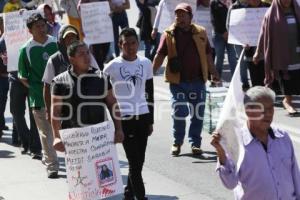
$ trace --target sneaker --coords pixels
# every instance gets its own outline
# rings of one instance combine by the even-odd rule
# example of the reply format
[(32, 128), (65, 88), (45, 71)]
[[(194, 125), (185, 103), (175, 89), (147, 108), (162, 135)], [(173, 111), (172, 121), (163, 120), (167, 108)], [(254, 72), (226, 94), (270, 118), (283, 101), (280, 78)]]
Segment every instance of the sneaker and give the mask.
[(203, 152), (200, 147), (192, 146), (191, 149), (193, 155), (201, 155)]
[(175, 144), (173, 144), (171, 148), (171, 155), (176, 156), (178, 156), (180, 153), (181, 149), (181, 145)]
[(47, 177), (51, 179), (59, 178), (58, 177), (58, 171), (52, 170), (47, 170)]
[(33, 152), (31, 154), (32, 159), (41, 160), (42, 160), (42, 154), (38, 152), (37, 153)]

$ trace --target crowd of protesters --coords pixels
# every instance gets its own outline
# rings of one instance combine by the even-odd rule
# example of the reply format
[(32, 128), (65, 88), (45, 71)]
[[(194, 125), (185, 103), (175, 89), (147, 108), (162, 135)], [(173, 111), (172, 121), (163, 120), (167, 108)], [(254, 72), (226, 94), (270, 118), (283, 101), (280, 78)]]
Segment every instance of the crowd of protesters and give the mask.
[[(201, 145), (207, 81), (214, 83), (221, 83), (226, 49), (231, 75), (233, 75), (239, 57), (243, 51), (240, 67), (241, 71), (242, 90), (246, 93), (245, 102), (260, 103), (270, 110), (270, 116), (266, 115), (266, 120), (260, 123), (251, 120), (253, 107), (244, 106), (249, 112), (248, 128), (242, 131), (250, 138), (244, 145), (250, 149), (239, 172), (235, 173), (235, 165), (219, 143), (221, 136), (216, 132), (211, 143), (216, 149), (219, 157), (218, 170), (224, 185), (232, 190), (240, 181), (245, 194), (238, 194), (237, 199), (254, 199), (264, 194), (267, 199), (279, 199), (279, 194), (285, 199), (300, 199), (300, 177), (291, 142), (287, 134), (270, 126), (272, 121), (275, 92), (260, 86), (279, 87), (284, 97), (282, 104), (290, 116), (296, 116), (298, 112), (293, 103), (293, 95), (300, 95), (300, 8), (295, 0), (273, 0), (273, 2), (256, 0), (237, 0), (233, 2), (226, 0), (197, 0), (197, 10), (209, 10), (213, 29), (212, 33), (208, 33), (202, 25), (192, 23), (196, 11), (188, 3), (181, 3), (176, 6), (174, 22), (163, 32), (159, 34), (158, 29), (164, 6), (166, 0), (136, 0), (136, 4), (140, 12), (136, 19), (128, 19), (126, 10), (131, 8), (130, 0), (108, 0), (113, 27), (114, 44), (112, 50), (109, 43), (98, 43), (89, 46), (82, 41), (85, 35), (81, 22), (80, 9), (83, 3), (102, 2), (107, 0), (61, 0), (49, 5), (41, 1), (1, 0), (0, 7), (3, 13), (33, 9), (39, 10), (42, 14), (34, 13), (25, 22), (32, 37), (20, 48), (17, 70), (8, 72), (6, 48), (9, 44), (4, 40), (3, 15), (0, 19), (1, 40), (0, 45), (0, 138), (8, 127), (5, 123), (4, 114), (8, 93), (10, 98), (10, 111), (13, 117), (12, 144), (22, 148), (21, 153), (25, 155), (31, 155), (33, 159), (40, 159), (46, 167), (48, 178), (58, 178), (59, 165), (56, 151), (64, 151), (64, 146), (60, 138), (59, 129), (81, 127), (106, 121), (106, 108), (110, 111), (115, 127), (115, 143), (122, 143), (129, 163), (128, 181), (124, 193), (124, 200), (147, 200), (142, 174), (148, 137), (152, 134), (154, 119), (154, 90), (153, 75), (163, 64), (166, 56), (165, 79), (169, 84), (172, 97), (173, 141), (171, 148), (171, 155), (176, 156), (180, 155), (186, 131), (186, 119), (190, 115), (190, 123), (188, 135), (192, 155), (202, 155)], [(269, 7), (262, 24), (257, 46), (228, 44), (228, 31), (232, 9)], [(276, 187), (270, 177), (267, 160), (262, 154), (267, 151), (271, 142), (287, 149), (275, 150), (272, 155), (276, 156), (281, 155), (291, 160), (289, 169), (278, 168), (277, 176), (282, 179), (285, 174), (286, 187)], [(259, 154), (263, 166), (252, 169), (248, 166)], [(85, 103), (100, 103), (106, 106), (87, 106), (77, 113), (79, 107)], [(136, 25), (140, 30), (139, 37), (134, 28), (129, 28), (129, 20), (136, 20)], [(138, 55), (140, 40), (144, 43), (145, 56)], [(60, 24), (57, 19), (66, 13), (67, 24)], [(26, 123), (25, 110), (29, 106), (30, 126)], [(260, 170), (264, 171), (265, 177), (268, 181), (261, 181)], [(262, 187), (270, 188), (271, 192), (263, 194)], [(86, 96), (102, 96), (96, 99), (84, 98)], [(212, 44), (208, 39), (208, 35), (212, 35)], [(256, 175), (250, 180), (245, 176)], [(260, 182), (259, 187), (254, 185), (255, 181)], [(86, 78), (80, 78), (85, 75), (91, 75)], [(125, 94), (128, 98), (121, 98)], [(252, 149), (249, 144), (255, 145)]]

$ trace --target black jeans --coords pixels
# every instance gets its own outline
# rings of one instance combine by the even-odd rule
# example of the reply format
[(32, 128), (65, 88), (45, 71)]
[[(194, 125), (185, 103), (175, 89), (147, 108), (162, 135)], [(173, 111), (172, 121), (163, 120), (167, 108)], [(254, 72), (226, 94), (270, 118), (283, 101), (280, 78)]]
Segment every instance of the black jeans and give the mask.
[(112, 13), (112, 21), (113, 25), (114, 39), (114, 48), (116, 56), (119, 56), (120, 52), (118, 44), (119, 44), (119, 26), (122, 29), (129, 26), (128, 19), (126, 11), (122, 11), (121, 13)]
[(28, 90), (20, 81), (13, 79), (10, 82), (10, 109), (11, 113), (13, 116), (14, 123), (17, 131), (20, 137), (22, 145), (23, 145), (24, 149), (30, 149), (31, 152), (36, 153), (40, 153), (41, 151), (41, 145), (38, 131), (32, 114), (31, 110), (29, 111), (30, 117), (30, 131), (26, 123), (25, 117), (26, 103), (26, 99), (28, 95)]
[(129, 169), (127, 185), (125, 188), (124, 195), (127, 199), (133, 199), (135, 195), (135, 197), (140, 200), (145, 198), (145, 189), (142, 176), (142, 170), (145, 158), (145, 154), (147, 143), (149, 132), (149, 125), (148, 114), (143, 115), (135, 116), (130, 119), (122, 120), (122, 124), (123, 130), (125, 137), (123, 143), (123, 145), (129, 165)]
[(4, 115), (6, 106), (7, 98), (7, 96), (9, 88), (8, 78), (6, 77), (0, 77), (0, 131), (2, 131), (5, 127), (5, 119)]

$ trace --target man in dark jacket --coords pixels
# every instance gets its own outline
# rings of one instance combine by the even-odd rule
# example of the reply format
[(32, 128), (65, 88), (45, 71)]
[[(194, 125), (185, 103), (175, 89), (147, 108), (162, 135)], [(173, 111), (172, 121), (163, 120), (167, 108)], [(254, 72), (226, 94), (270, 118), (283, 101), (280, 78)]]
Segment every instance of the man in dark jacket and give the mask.
[[(47, 110), (47, 114), (49, 121), (50, 119), (50, 108), (51, 104), (50, 91), (50, 85), (54, 77), (63, 72), (65, 72), (70, 64), (67, 54), (67, 47), (76, 41), (79, 41), (80, 37), (79, 31), (73, 26), (71, 25), (66, 25), (61, 27), (59, 32), (58, 35), (58, 40), (57, 44), (58, 44), (59, 51), (52, 55), (49, 59), (46, 66), (42, 81), (44, 82), (44, 100), (46, 104)], [(91, 66), (98, 68), (98, 66), (94, 58), (91, 55)]]
[(73, 26), (71, 25), (67, 25), (62, 27), (61, 28), (58, 35), (58, 42), (57, 42), (59, 50), (49, 58), (43, 77), (42, 81), (44, 82), (44, 88), (43, 92), (44, 100), (46, 104), (48, 120), (50, 120), (50, 108), (51, 104), (50, 85), (52, 81), (53, 78), (57, 75), (67, 70), (67, 68), (69, 65), (69, 60), (66, 52), (67, 46), (68, 46), (74, 42), (79, 40), (79, 33), (77, 29)]
[(234, 48), (232, 44), (227, 43), (228, 37), (228, 31), (226, 27), (226, 21), (228, 10), (227, 0), (212, 0), (210, 5), (211, 13), (211, 20), (213, 27), (213, 41), (215, 49), (216, 56), (215, 57), (215, 65), (217, 69), (220, 76), (221, 78), (222, 74), (223, 66), (225, 51), (226, 47), (231, 73), (233, 75), (237, 62), (236, 53)]

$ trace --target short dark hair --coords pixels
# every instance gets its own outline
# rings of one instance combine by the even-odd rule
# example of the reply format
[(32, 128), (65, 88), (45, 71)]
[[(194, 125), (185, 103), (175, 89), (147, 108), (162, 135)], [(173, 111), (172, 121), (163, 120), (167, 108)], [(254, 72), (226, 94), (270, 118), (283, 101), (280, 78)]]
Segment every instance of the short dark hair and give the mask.
[(122, 41), (122, 35), (123, 37), (127, 37), (134, 36), (138, 41), (138, 37), (136, 32), (134, 28), (131, 28), (127, 27), (123, 29), (122, 30), (119, 37), (119, 43), (123, 42)]
[(27, 19), (26, 24), (29, 30), (30, 29), (31, 29), (34, 24), (35, 23), (41, 20), (44, 20), (42, 21), (46, 22), (46, 19), (39, 13), (34, 13)]
[(70, 57), (74, 57), (76, 53), (78, 48), (80, 47), (87, 46), (86, 43), (85, 43), (81, 41), (76, 41), (74, 42), (70, 45), (68, 46), (67, 51), (67, 55)]

